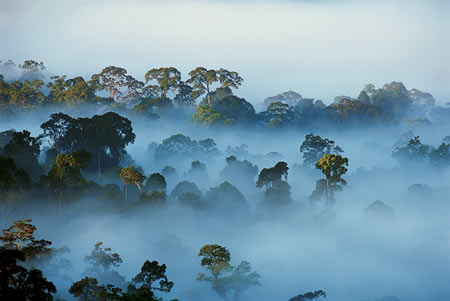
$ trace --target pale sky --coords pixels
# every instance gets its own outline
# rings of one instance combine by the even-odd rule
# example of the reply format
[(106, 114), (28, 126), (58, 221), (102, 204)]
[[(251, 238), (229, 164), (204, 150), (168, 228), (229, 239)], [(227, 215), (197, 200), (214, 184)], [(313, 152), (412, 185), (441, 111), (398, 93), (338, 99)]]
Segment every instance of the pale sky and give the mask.
[(297, 91), (305, 97), (317, 98), (329, 102), (337, 95), (356, 96), (366, 83), (373, 83), (378, 87), (389, 81), (402, 81), (408, 89), (417, 88), (431, 93), (441, 102), (450, 101), (450, 1), (442, 0), (319, 0), (279, 1), (136, 0), (127, 1), (113, 0), (88, 1), (48, 0), (0, 0), (0, 60), (11, 59), (18, 64), (27, 59), (42, 60), (52, 74), (82, 75), (87, 77), (110, 65), (121, 66), (141, 81), (145, 72), (154, 67), (173, 66), (182, 71), (185, 78), (190, 70), (198, 66), (210, 68), (224, 68), (239, 72), (245, 81), (237, 94), (254, 103), (261, 102), (265, 97), (289, 90)]

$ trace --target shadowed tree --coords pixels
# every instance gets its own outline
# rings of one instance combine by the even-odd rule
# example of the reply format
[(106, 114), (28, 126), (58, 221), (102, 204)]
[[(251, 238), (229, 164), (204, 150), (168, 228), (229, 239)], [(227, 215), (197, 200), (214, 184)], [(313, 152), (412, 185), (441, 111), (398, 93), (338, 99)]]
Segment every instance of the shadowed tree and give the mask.
[(120, 286), (125, 286), (125, 279), (118, 272), (113, 269), (114, 267), (118, 267), (123, 261), (118, 253), (113, 253), (111, 248), (102, 246), (103, 244), (102, 242), (98, 242), (94, 245), (94, 249), (92, 250), (90, 255), (84, 257), (85, 262), (92, 265), (84, 271), (84, 275), (98, 279), (100, 283), (106, 284), (112, 281)]
[(319, 290), (317, 291), (304, 293), (304, 294), (297, 295), (297, 296), (290, 299), (288, 300), (291, 301), (300, 301), (315, 300), (321, 297), (326, 298), (326, 292), (321, 290)]
[(339, 146), (335, 145), (335, 142), (326, 138), (324, 139), (318, 135), (310, 134), (306, 135), (304, 140), (300, 147), (300, 151), (303, 155), (303, 165), (310, 167), (314, 166), (319, 159), (323, 157), (324, 154), (333, 154), (337, 155), (343, 151)]
[(415, 136), (414, 138), (409, 140), (408, 145), (404, 147), (397, 147), (392, 153), (392, 157), (397, 160), (402, 167), (406, 167), (413, 166), (419, 164), (419, 165), (425, 162), (433, 148), (430, 145), (422, 144), (419, 136)]
[(3, 156), (7, 158), (12, 158), (14, 161), (17, 167), (23, 169), (29, 174), (32, 179), (37, 179), (42, 171), (42, 167), (39, 165), (38, 158), (40, 154), (40, 146), (39, 139), (31, 136), (31, 132), (25, 130), (21, 132), (13, 132), (11, 139), (8, 144), (5, 145), (3, 149)]
[(15, 249), (8, 249), (1, 247), (0, 252), (0, 300), (53, 300), (51, 293), (56, 293), (56, 288), (53, 283), (48, 281), (42, 274), (42, 271), (35, 269), (28, 270), (18, 263), (18, 261), (24, 261), (25, 257), (22, 251)]
[(70, 287), (69, 291), (74, 297), (81, 301), (91, 301), (98, 300), (101, 293), (102, 287), (98, 285), (97, 279), (93, 278), (86, 277), (74, 283)]
[[(166, 265), (164, 264), (160, 265), (157, 261), (146, 261), (143, 265), (140, 272), (132, 280), (132, 284), (128, 287), (128, 291), (139, 291), (146, 290), (151, 296), (155, 290), (165, 292), (170, 292), (174, 285), (172, 281), (169, 281), (166, 275)], [(137, 285), (140, 285), (140, 287), (136, 288)]]
[(154, 173), (150, 175), (146, 182), (146, 188), (150, 190), (151, 192), (156, 191), (165, 191), (167, 184), (164, 176), (159, 173)]

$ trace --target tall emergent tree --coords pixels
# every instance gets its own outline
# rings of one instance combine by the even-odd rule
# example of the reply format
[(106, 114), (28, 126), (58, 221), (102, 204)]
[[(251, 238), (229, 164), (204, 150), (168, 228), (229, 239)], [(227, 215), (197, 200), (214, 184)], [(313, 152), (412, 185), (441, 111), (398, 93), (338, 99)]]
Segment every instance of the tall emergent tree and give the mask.
[(152, 69), (146, 72), (145, 77), (145, 82), (148, 83), (154, 80), (157, 82), (157, 85), (150, 84), (144, 87), (143, 90), (144, 93), (155, 96), (159, 98), (166, 98), (169, 91), (175, 92), (181, 84), (181, 74), (176, 68), (172, 67), (164, 67), (156, 69)]
[(322, 158), (316, 163), (316, 168), (320, 170), (324, 174), (326, 178), (325, 179), (321, 179), (316, 182), (316, 187), (311, 196), (311, 199), (314, 200), (319, 198), (325, 194), (327, 202), (327, 207), (331, 207), (335, 204), (334, 193), (336, 191), (341, 191), (343, 187), (339, 184), (346, 185), (346, 181), (342, 177), (347, 171), (348, 162), (348, 158), (333, 154), (324, 154)]
[(125, 185), (125, 201), (128, 202), (127, 188), (129, 184), (133, 184), (134, 183), (138, 188), (141, 192), (141, 188), (140, 185), (142, 184), (146, 177), (136, 169), (132, 166), (129, 166), (122, 169), (120, 173), (120, 178), (121, 178)]
[(221, 84), (220, 88), (238, 88), (242, 84), (243, 80), (237, 72), (229, 71), (222, 68), (219, 70), (207, 69), (203, 67), (197, 67), (189, 73), (190, 78), (187, 82), (193, 85), (192, 95), (195, 100), (197, 98), (206, 92), (207, 96), (208, 104), (211, 104), (211, 99), (210, 95), (211, 91), (211, 87), (214, 83), (218, 82)]
[(251, 269), (250, 263), (243, 261), (236, 267), (230, 266), (231, 257), (230, 253), (226, 248), (216, 244), (204, 245), (200, 250), (198, 256), (202, 257), (201, 265), (205, 266), (210, 275), (206, 275), (203, 273), (198, 273), (197, 280), (211, 283), (212, 289), (225, 301), (230, 301), (228, 294), (231, 292), (233, 293), (233, 301), (239, 301), (243, 291), (254, 285), (260, 285), (259, 280), (260, 276), (256, 271), (252, 272)]
[(144, 83), (140, 82), (130, 75), (128, 75), (126, 69), (114, 66), (108, 66), (103, 69), (99, 74), (95, 74), (91, 77), (90, 84), (98, 91), (107, 91), (116, 103), (122, 103), (139, 98), (139, 91), (144, 85)]
[(47, 176), (42, 176), (42, 179), (47, 181), (51, 187), (58, 189), (59, 199), (59, 206), (60, 216), (62, 213), (62, 192), (64, 188), (68, 187), (77, 188), (81, 186), (85, 182), (85, 178), (81, 175), (81, 169), (86, 167), (92, 155), (85, 151), (81, 150), (71, 154), (67, 154), (63, 153), (57, 155), (55, 163), (49, 171)]

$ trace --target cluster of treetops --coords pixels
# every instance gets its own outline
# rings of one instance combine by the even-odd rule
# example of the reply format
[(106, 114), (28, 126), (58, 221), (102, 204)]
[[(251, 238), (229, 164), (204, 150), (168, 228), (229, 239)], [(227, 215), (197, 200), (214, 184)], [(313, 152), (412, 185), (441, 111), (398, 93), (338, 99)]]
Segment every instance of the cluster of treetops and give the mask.
[[(61, 300), (54, 283), (48, 280), (45, 275), (61, 278), (70, 278), (63, 272), (72, 266), (71, 260), (64, 258), (64, 254), (69, 251), (69, 247), (54, 248), (51, 241), (35, 239), (34, 234), (36, 227), (31, 224), (31, 220), (19, 220), (14, 222), (12, 226), (4, 230), (0, 238), (0, 299), (20, 301), (31, 300)], [(162, 301), (161, 293), (169, 293), (175, 284), (167, 278), (166, 272), (167, 266), (156, 261), (146, 260), (137, 274), (130, 282), (115, 269), (124, 262), (118, 253), (113, 253), (111, 248), (103, 246), (103, 242), (97, 242), (90, 254), (84, 257), (84, 262), (88, 264), (79, 281), (73, 282), (68, 291), (75, 298), (82, 301), (96, 300), (105, 301), (125, 300), (130, 301), (142, 300), (151, 301)], [(239, 301), (244, 291), (253, 286), (259, 286), (261, 276), (257, 271), (252, 271), (251, 264), (246, 261), (242, 261), (236, 266), (231, 265), (231, 254), (225, 247), (215, 244), (211, 244), (202, 246), (198, 254), (201, 259), (200, 263), (205, 272), (198, 273), (196, 279), (210, 284), (213, 291), (224, 301), (234, 300)], [(326, 297), (326, 293), (321, 290), (297, 295), (288, 301), (298, 301), (315, 300), (320, 297)], [(180, 299), (171, 299), (171, 301), (177, 301)]]
[[(207, 164), (223, 155), (217, 148), (213, 139), (195, 140), (181, 134), (173, 135), (159, 144), (153, 143), (149, 145), (148, 155), (162, 167), (161, 172), (153, 173), (147, 177), (126, 152), (126, 147), (136, 139), (130, 121), (114, 112), (110, 112), (90, 118), (74, 118), (62, 113), (52, 114), (49, 120), (41, 124), (42, 134), (34, 138), (27, 129), (20, 132), (13, 130), (0, 132), (0, 213), (5, 218), (16, 208), (25, 207), (33, 208), (33, 202), (42, 210), (46, 205), (62, 213), (63, 204), (71, 204), (78, 200), (94, 198), (103, 206), (107, 203), (108, 208), (124, 211), (142, 206), (160, 207), (168, 204), (167, 182), (173, 189), (169, 197), (176, 203), (197, 210), (206, 210), (222, 214), (248, 212), (249, 206), (242, 192), (230, 183), (239, 183), (245, 187), (265, 188), (263, 204), (269, 206), (279, 206), (293, 203), (287, 178), (289, 168), (287, 163), (281, 160), (272, 167), (260, 169), (248, 160), (240, 160), (247, 152), (245, 144), (227, 148), (226, 166), (219, 175), (223, 183), (203, 194), (195, 182), (208, 178)], [(342, 177), (347, 173), (348, 158), (342, 156), (343, 150), (334, 141), (311, 133), (306, 135), (299, 149), (303, 157), (303, 166), (309, 170), (318, 169), (324, 177), (317, 180), (316, 187), (310, 196), (310, 200), (325, 200), (328, 208), (334, 205), (334, 193), (341, 190), (346, 181)], [(409, 131), (402, 136), (392, 154), (402, 168), (418, 167), (422, 168), (447, 169), (450, 165), (450, 137), (446, 137), (438, 147), (422, 144), (418, 136)], [(192, 162), (185, 181), (181, 181), (177, 170), (168, 164)], [(129, 199), (129, 187), (131, 187), (132, 202)], [(271, 153), (277, 160), (277, 153)]]
[(238, 126), (275, 129), (288, 127), (309, 128), (325, 124), (333, 126), (343, 126), (359, 124), (367, 126), (399, 124), (405, 122), (410, 125), (425, 126), (436, 124), (448, 123), (450, 119), (450, 107), (435, 106), (435, 100), (431, 94), (415, 89), (407, 90), (401, 82), (391, 82), (377, 89), (371, 84), (366, 85), (357, 98), (346, 96), (337, 96), (332, 104), (327, 106), (322, 101), (303, 97), (298, 93), (290, 91), (265, 99), (261, 113), (257, 113), (253, 105), (244, 99), (234, 95), (232, 89), (237, 89), (243, 83), (243, 78), (236, 72), (223, 69), (216, 70), (198, 67), (189, 72), (189, 79), (183, 80), (180, 72), (175, 67), (166, 67), (151, 69), (145, 73), (145, 83), (136, 79), (123, 68), (112, 66), (107, 67), (87, 80), (80, 76), (72, 78), (65, 76), (46, 76), (44, 63), (28, 60), (17, 67), (11, 60), (0, 64), (0, 114), (9, 117), (12, 113), (30, 109), (58, 107), (61, 111), (93, 105), (117, 112), (129, 118), (139, 116), (153, 120), (163, 117), (187, 120), (198, 126), (219, 128)]

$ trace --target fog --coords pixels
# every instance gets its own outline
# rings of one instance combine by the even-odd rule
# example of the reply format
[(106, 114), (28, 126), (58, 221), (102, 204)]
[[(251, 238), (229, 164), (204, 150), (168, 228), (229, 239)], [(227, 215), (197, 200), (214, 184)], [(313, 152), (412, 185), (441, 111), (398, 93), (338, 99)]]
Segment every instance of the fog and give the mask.
[[(59, 256), (71, 262), (69, 269), (57, 265), (58, 250), (52, 250), (37, 268), (58, 288), (54, 300), (76, 300), (68, 288), (86, 276), (95, 276), (85, 258), (99, 241), (119, 254), (124, 262), (99, 278), (99, 285), (112, 284), (125, 290), (146, 260), (167, 264), (167, 278), (175, 284), (170, 292), (154, 291), (159, 300), (200, 301), (223, 300), (208, 282), (197, 281), (198, 273), (208, 273), (198, 252), (204, 245), (217, 244), (229, 249), (233, 268), (247, 260), (260, 276), (259, 283), (242, 290), (241, 300), (284, 301), (304, 293), (324, 290), (329, 301), (450, 301), (450, 1), (262, 0), (199, 0), (63, 1), (0, 0), (0, 229), (7, 229), (14, 221), (31, 219), (36, 228), (35, 238), (51, 241), (54, 248), (70, 248)], [(162, 66), (176, 66), (182, 75), (178, 82), (164, 92), (156, 77), (137, 88), (131, 98), (118, 98), (91, 77), (107, 66), (125, 67), (128, 74), (143, 82), (145, 71)], [(189, 72), (200, 65), (218, 73), (233, 69), (246, 81), (231, 86), (218, 78), (208, 91), (197, 87)], [(340, 180), (326, 174), (319, 164), (328, 154), (349, 163)], [(310, 151), (301, 149), (311, 135), (326, 144)], [(129, 180), (122, 174), (130, 166), (142, 178)], [(118, 85), (118, 96), (127, 96), (131, 89)], [(16, 66), (32, 58), (29, 69)], [(49, 76), (67, 74), (60, 83)], [(182, 95), (183, 84), (192, 89)], [(69, 167), (61, 164), (65, 154)], [(143, 85), (154, 89), (148, 95)], [(7, 242), (0, 240), (1, 253)], [(44, 61), (46, 70), (35, 63)], [(282, 96), (285, 90), (292, 98)]]
[[(227, 146), (248, 145), (247, 153), (237, 159), (247, 159), (260, 169), (270, 167), (280, 160), (287, 161), (289, 168), (288, 182), (291, 188), (293, 202), (289, 205), (271, 209), (260, 205), (265, 193), (253, 185), (241, 188), (239, 183), (230, 182), (241, 190), (250, 206), (249, 210), (231, 215), (200, 211), (180, 205), (178, 201), (171, 198), (165, 208), (145, 208), (122, 212), (112, 209), (112, 203), (89, 198), (65, 205), (63, 217), (59, 217), (56, 212), (24, 209), (15, 212), (1, 223), (4, 229), (13, 219), (31, 218), (38, 229), (36, 237), (51, 240), (56, 247), (69, 246), (71, 253), (63, 255), (73, 263), (73, 269), (60, 271), (69, 279), (48, 276), (58, 287), (58, 296), (71, 300), (67, 291), (71, 283), (79, 279), (87, 265), (82, 261), (98, 240), (119, 253), (124, 263), (116, 270), (130, 281), (145, 260), (157, 260), (168, 265), (167, 276), (176, 284), (169, 294), (160, 294), (164, 299), (177, 298), (181, 300), (220, 300), (207, 284), (196, 281), (196, 274), (203, 271), (197, 253), (202, 245), (216, 243), (225, 246), (231, 251), (232, 265), (246, 259), (261, 276), (261, 286), (251, 287), (243, 293), (242, 300), (286, 300), (302, 292), (322, 289), (327, 292), (327, 300), (374, 300), (386, 296), (395, 296), (401, 300), (447, 300), (450, 295), (448, 281), (450, 274), (450, 229), (448, 219), (450, 211), (450, 171), (402, 169), (391, 156), (393, 146), (405, 129), (398, 127), (349, 129), (344, 131), (319, 130), (315, 133), (334, 140), (344, 151), (343, 155), (349, 158), (349, 172), (344, 177), (348, 182), (343, 191), (336, 194), (336, 206), (330, 211), (324, 211), (324, 202), (311, 202), (308, 198), (321, 175), (319, 171), (304, 169), (299, 147), (308, 131), (289, 130), (275, 133), (238, 129), (223, 131), (207, 131), (189, 126), (184, 122), (147, 122), (137, 119), (132, 122), (137, 141), (126, 149), (137, 166), (142, 166), (146, 176), (154, 172), (160, 172), (165, 163), (155, 161), (148, 152), (148, 145), (152, 142), (159, 144), (171, 135), (181, 133), (197, 140), (213, 137), (220, 153), (213, 158), (200, 160), (207, 165), (207, 178), (196, 178), (195, 182), (203, 194), (221, 183), (220, 172), (226, 166)], [(39, 125), (49, 117), (49, 112), (44, 111), (31, 118), (26, 116), (1, 123), (1, 129), (30, 129), (35, 136), (40, 133)], [(416, 130), (423, 138), (422, 142), (436, 145), (449, 131), (448, 127)], [(377, 199), (396, 210), (393, 215), (374, 214), (364, 210)], [(178, 181), (187, 180), (192, 181), (188, 174), (190, 159), (169, 162), (177, 171)], [(408, 189), (413, 184), (429, 185), (433, 194)], [(130, 187), (131, 198), (135, 203), (138, 190)], [(176, 183), (168, 182), (168, 196)], [(280, 157), (266, 156), (271, 152), (278, 152)]]
[(111, 1), (59, 1), (3, 0), (0, 4), (0, 36), (2, 40), (0, 59), (21, 62), (29, 58), (44, 62), (53, 74), (81, 75), (87, 77), (112, 64), (126, 68), (130, 74), (142, 80), (144, 74), (151, 66), (176, 66), (185, 74), (197, 66), (212, 68), (225, 66), (232, 70), (238, 70), (246, 80), (240, 94), (255, 105), (268, 96), (292, 89), (300, 92), (305, 97), (316, 97), (329, 103), (335, 95), (355, 95), (364, 84), (371, 82), (378, 86), (400, 78), (406, 85), (429, 91), (442, 103), (450, 101), (448, 83), (450, 79), (450, 33), (449, 2), (442, 0), (420, 1), (416, 0), (374, 1), (333, 0), (325, 1), (220, 1), (182, 0), (160, 1), (155, 0)]

